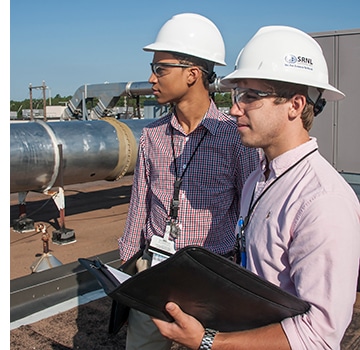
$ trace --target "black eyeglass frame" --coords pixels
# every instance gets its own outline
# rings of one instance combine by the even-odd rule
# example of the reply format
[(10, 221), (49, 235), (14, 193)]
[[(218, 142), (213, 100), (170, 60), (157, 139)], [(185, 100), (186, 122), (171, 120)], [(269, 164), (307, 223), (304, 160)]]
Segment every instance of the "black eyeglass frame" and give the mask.
[(165, 67), (171, 67), (188, 68), (193, 67), (193, 65), (177, 63), (163, 62), (158, 62), (156, 63), (150, 63), (151, 68), (152, 72), (155, 76), (160, 77), (162, 76), (162, 74), (157, 72), (158, 68)]
[(161, 77), (162, 75), (157, 72), (158, 68), (165, 67), (173, 67), (186, 68), (197, 67), (206, 74), (208, 74), (208, 72), (204, 69), (201, 67), (191, 64), (172, 63), (170, 62), (157, 62), (155, 63), (150, 63), (151, 69), (153, 74), (157, 77)]

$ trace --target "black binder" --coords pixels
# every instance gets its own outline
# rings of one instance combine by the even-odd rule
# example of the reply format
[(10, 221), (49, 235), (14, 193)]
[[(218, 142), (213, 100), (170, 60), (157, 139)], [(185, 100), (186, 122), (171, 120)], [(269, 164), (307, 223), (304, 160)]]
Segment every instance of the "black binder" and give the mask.
[(182, 249), (166, 260), (148, 269), (136, 274), (121, 284), (117, 281), (112, 279), (107, 268), (98, 261), (79, 259), (80, 263), (94, 275), (108, 296), (122, 304), (145, 313), (153, 317), (169, 321), (174, 321), (165, 309), (165, 304), (169, 301), (177, 302), (183, 311), (195, 317), (206, 327), (222, 331), (231, 331), (251, 329), (280, 321), (285, 318), (307, 312), (310, 307), (308, 303), (285, 291), (225, 258), (198, 246), (189, 246)]

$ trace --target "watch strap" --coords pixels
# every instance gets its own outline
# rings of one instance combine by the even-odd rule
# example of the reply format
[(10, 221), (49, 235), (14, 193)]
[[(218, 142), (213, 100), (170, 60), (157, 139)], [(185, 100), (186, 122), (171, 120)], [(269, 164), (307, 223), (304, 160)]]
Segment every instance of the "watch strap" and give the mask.
[(211, 328), (206, 328), (205, 331), (205, 333), (203, 337), (200, 345), (199, 350), (211, 350), (215, 335), (219, 332), (217, 330), (209, 329)]

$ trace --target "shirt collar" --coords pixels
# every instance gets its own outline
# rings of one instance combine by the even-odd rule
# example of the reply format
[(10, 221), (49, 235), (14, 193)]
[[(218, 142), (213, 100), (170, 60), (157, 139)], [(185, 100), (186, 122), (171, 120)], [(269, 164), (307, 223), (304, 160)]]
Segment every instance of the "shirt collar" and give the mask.
[[(279, 176), (286, 170), (307, 153), (313, 150), (318, 147), (316, 138), (310, 137), (309, 141), (305, 143), (300, 145), (297, 147), (286, 152), (275, 158), (271, 161), (269, 165), (270, 171), (270, 178), (275, 175), (275, 178)], [(265, 172), (266, 162), (266, 158), (264, 157), (261, 162), (261, 167)]]
[[(218, 129), (219, 123), (219, 113), (220, 113), (212, 99), (210, 99), (210, 105), (202, 120), (199, 124), (197, 128), (201, 126), (206, 128), (211, 134), (216, 134), (216, 130)], [(174, 113), (173, 113), (170, 124), (177, 130), (180, 131), (181, 127)]]

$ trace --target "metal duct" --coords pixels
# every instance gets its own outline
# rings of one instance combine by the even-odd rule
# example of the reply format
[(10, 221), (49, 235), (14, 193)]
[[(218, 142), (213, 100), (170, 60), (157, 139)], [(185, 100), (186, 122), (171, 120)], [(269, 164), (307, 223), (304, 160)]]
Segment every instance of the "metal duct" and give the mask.
[[(145, 81), (141, 82), (128, 82), (93, 84), (89, 84), (81, 86), (77, 89), (72, 98), (68, 103), (67, 108), (64, 110), (63, 119), (81, 118), (86, 119), (85, 117), (87, 112), (82, 110), (87, 101), (95, 98), (98, 99), (97, 105), (93, 109), (97, 117), (101, 118), (112, 114), (111, 110), (117, 103), (121, 96), (127, 96), (132, 98), (143, 95), (152, 95), (152, 85), (148, 82)], [(209, 93), (222, 92), (227, 92), (231, 91), (231, 88), (222, 84), (221, 81), (222, 77), (217, 77), (213, 83), (209, 87)]]
[[(41, 121), (10, 123), (10, 193), (34, 191), (40, 191), (45, 192), (54, 186), (65, 185), (103, 180), (116, 180), (127, 174), (132, 174), (136, 163), (138, 138), (143, 127), (153, 120), (140, 120), (130, 123), (137, 137), (135, 137), (133, 131), (124, 123), (112, 118), (105, 118), (101, 120), (83, 121), (77, 120), (45, 123)], [(59, 179), (60, 157), (58, 145), (62, 145), (63, 180)]]
[(63, 119), (79, 118), (80, 115), (84, 119), (86, 112), (82, 110), (85, 102), (94, 98), (98, 99), (98, 104), (92, 109), (99, 118), (106, 116), (110, 113), (111, 115), (111, 110), (117, 103), (121, 96), (126, 96), (133, 97), (141, 95), (152, 95), (151, 84), (147, 82), (121, 82), (119, 83), (86, 84), (77, 89), (72, 98), (68, 103), (67, 107), (64, 112)]

